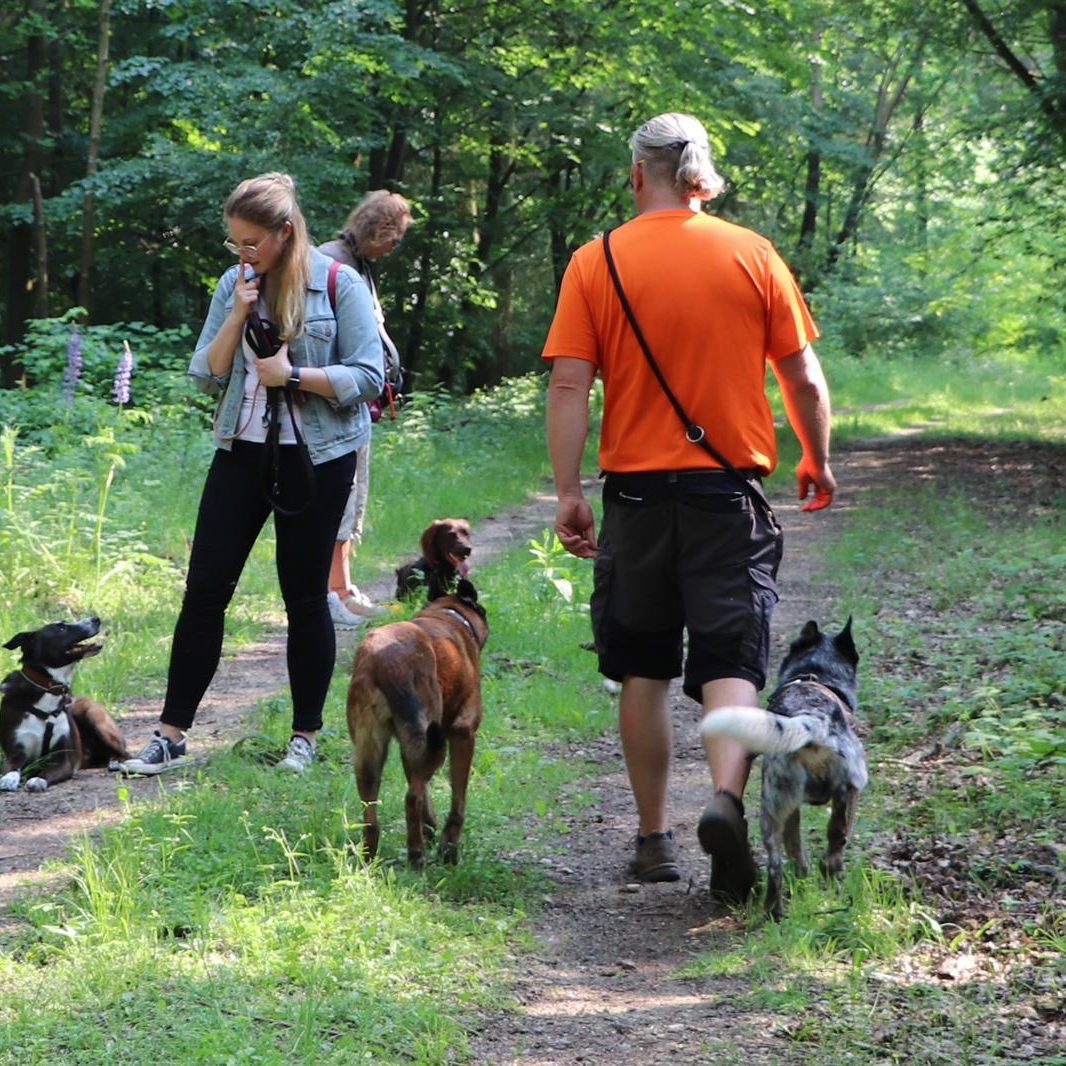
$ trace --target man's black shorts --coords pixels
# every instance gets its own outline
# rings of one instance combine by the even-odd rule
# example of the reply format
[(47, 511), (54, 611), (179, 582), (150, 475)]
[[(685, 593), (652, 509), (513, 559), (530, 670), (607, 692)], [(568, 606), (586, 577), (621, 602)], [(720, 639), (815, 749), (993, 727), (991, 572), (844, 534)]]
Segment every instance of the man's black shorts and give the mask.
[[(776, 576), (782, 553), (782, 534), (768, 507), (757, 506), (731, 476), (721, 471), (688, 471), (675, 473), (607, 474), (603, 489), (604, 511), (591, 605), (592, 625), (602, 674), (617, 681), (629, 676), (666, 680), (682, 674), (683, 630), (688, 632), (688, 655), (684, 665), (684, 692), (700, 702), (704, 682), (724, 678), (743, 678), (762, 689), (767, 676), (770, 618), (778, 598)], [(761, 486), (754, 476), (749, 483), (761, 494)]]

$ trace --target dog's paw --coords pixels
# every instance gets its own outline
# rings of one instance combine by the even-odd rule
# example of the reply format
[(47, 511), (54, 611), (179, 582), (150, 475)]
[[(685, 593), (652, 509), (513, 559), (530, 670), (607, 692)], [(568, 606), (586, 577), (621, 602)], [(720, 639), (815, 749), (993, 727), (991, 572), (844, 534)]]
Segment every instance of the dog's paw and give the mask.
[(33, 777), (27, 780), (25, 787), (28, 792), (45, 792), (49, 787), (46, 779), (39, 777)]
[(20, 780), (20, 775), (19, 771), (11, 771), (0, 777), (0, 791), (5, 791), (10, 792), (15, 791), (19, 788)]

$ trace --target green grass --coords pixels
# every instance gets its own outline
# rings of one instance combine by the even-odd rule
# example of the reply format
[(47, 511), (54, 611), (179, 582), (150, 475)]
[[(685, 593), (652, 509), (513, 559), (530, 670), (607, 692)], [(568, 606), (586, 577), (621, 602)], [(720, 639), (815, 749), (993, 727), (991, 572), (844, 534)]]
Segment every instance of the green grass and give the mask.
[[(129, 808), (121, 825), (76, 848), (71, 889), (18, 905), (29, 926), (7, 936), (0, 962), (0, 1061), (157, 1061), (162, 1040), (172, 1061), (448, 1063), (465, 1059), (471, 1019), (506, 1002), (509, 969), (529, 945), (529, 921), (545, 891), (539, 861), (567, 846), (558, 797), (598, 771), (561, 756), (566, 744), (613, 730), (615, 713), (586, 653), (589, 570), (539, 538), (534, 552), (521, 548), (477, 572), (493, 630), (484, 657), (485, 718), (475, 761), (463, 862), (412, 873), (404, 865), (403, 783), (399, 760), (390, 758), (381, 800), (383, 836), (379, 864), (367, 870), (355, 852), (360, 812), (343, 719), (344, 665), (328, 699), (319, 770), (306, 778), (285, 778), (237, 753), (216, 756), (188, 785)], [(1056, 987), (1066, 923), (1025, 887), (1053, 857), (1065, 808), (1062, 504), (1004, 506), (999, 481), (992, 507), (969, 485), (943, 485), (934, 474), (927, 483), (905, 481), (851, 512), (815, 580), (832, 605), (855, 612), (873, 772), (846, 878), (828, 887), (816, 876), (794, 883), (787, 919), (769, 925), (754, 904), (743, 933), (724, 932), (678, 976), (725, 982), (755, 1020), (773, 1012), (785, 1055), (816, 1062), (984, 1063), (999, 1060), (1013, 1039), (1017, 1007)], [(160, 688), (195, 506), (210, 445), (168, 424), (138, 443), (106, 487), (110, 458), (26, 454), (11, 440), (0, 497), (0, 621), (13, 633), (59, 604), (100, 610), (108, 622), (108, 652), (87, 666), (85, 677), (111, 703)], [(448, 512), (480, 518), (544, 485), (541, 379), (529, 378), (464, 404), (424, 401), (407, 422), (377, 435), (371, 526), (359, 564), (383, 572), (411, 550), (410, 530)], [(1041, 366), (932, 367), (918, 363), (828, 367), (846, 440), (932, 422), (936, 433), (982, 434), (1001, 440), (1055, 440), (1066, 424), (1061, 377)], [(257, 549), (234, 608), (232, 644), (257, 630), (277, 607), (268, 536)], [(904, 832), (925, 849), (910, 871), (936, 875), (939, 860), (952, 864), (959, 897), (950, 904), (886, 859), (886, 842)], [(936, 960), (967, 955), (1008, 960), (1020, 951), (1025, 964), (954, 984), (936, 977)], [(276, 747), (288, 736), (287, 702), (265, 698), (252, 725)], [(902, 762), (936, 739), (944, 750), (933, 764)], [(796, 450), (784, 433), (780, 478), (789, 478)], [(58, 573), (34, 561), (42, 546), (61, 567)], [(97, 574), (101, 544), (114, 565)], [(958, 909), (989, 920), (959, 923)], [(60, 520), (41, 518), (45, 498)]]
[[(129, 1062), (157, 1062), (162, 1039), (171, 1061), (455, 1062), (463, 1057), (469, 1015), (506, 997), (506, 961), (526, 943), (525, 921), (545, 891), (531, 849), (551, 847), (566, 828), (553, 814), (553, 797), (586, 767), (544, 755), (546, 741), (594, 736), (608, 728), (614, 713), (578, 644), (586, 637), (586, 614), (534, 577), (529, 550), (520, 549), (479, 572), (480, 593), (493, 626), (485, 662), (485, 716), (475, 760), (462, 862), (454, 868), (432, 861), (421, 875), (405, 868), (402, 772), (395, 752), (389, 761), (381, 801), (383, 841), (378, 864), (366, 869), (356, 853), (361, 805), (350, 772), (350, 750), (343, 722), (344, 679), (339, 673), (328, 703), (317, 771), (303, 778), (282, 775), (234, 753), (215, 757), (186, 787), (169, 790), (155, 802), (129, 806), (122, 826), (78, 847), (71, 890), (18, 908), (31, 925), (0, 963), (0, 982), (8, 991), (0, 1007), (0, 1059), (43, 1060), (62, 1042), (69, 1062), (116, 1055)], [(262, 702), (256, 728), (278, 748), (289, 734), (286, 703), (280, 698)], [(588, 568), (574, 565), (577, 600), (587, 599)], [(446, 778), (436, 782), (438, 804), (447, 801)], [(65, 1004), (54, 1014), (39, 1011), (41, 1001)]]

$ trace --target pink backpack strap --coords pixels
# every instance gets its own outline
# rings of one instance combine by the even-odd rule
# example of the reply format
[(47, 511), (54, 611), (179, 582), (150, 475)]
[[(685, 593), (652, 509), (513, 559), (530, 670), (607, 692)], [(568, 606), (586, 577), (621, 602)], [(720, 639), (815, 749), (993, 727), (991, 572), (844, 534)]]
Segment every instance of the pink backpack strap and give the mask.
[(334, 260), (330, 263), (327, 285), (327, 289), (329, 301), (334, 314), (336, 314), (336, 282), (337, 274), (342, 264), (339, 260)]

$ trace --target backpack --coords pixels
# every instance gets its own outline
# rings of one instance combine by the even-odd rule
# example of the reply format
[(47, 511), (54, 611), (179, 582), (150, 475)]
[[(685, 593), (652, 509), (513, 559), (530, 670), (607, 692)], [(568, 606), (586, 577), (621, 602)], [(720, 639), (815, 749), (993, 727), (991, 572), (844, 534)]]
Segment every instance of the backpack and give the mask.
[[(383, 343), (385, 381), (383, 389), (379, 396), (367, 404), (372, 423), (379, 421), (385, 410), (389, 411), (390, 420), (396, 420), (397, 406), (402, 403), (403, 368), (400, 364), (398, 352), (391, 343), (387, 344)], [(339, 260), (332, 260), (329, 270), (327, 288), (330, 305), (336, 316), (336, 276), (342, 264)]]

